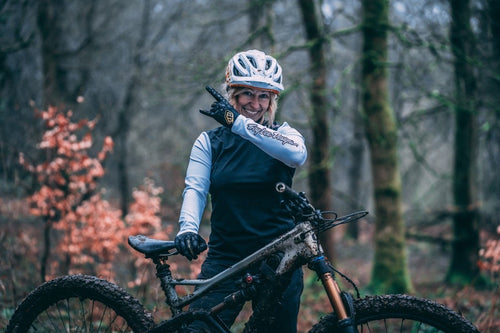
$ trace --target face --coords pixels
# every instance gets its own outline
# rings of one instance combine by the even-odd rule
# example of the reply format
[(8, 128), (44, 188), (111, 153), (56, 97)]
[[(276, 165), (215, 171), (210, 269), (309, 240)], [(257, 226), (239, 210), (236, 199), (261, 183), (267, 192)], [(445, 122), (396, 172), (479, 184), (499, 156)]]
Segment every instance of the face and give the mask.
[(249, 88), (244, 88), (238, 92), (235, 99), (236, 103), (235, 108), (239, 113), (246, 117), (256, 121), (260, 120), (263, 116), (268, 110), (270, 105), (271, 99), (271, 93), (267, 91), (257, 90)]

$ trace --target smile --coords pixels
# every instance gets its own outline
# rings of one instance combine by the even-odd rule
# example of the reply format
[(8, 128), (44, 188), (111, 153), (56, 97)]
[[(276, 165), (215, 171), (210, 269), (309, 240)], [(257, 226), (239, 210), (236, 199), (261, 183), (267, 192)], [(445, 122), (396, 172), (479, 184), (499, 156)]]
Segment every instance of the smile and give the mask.
[(248, 114), (253, 116), (258, 114), (262, 112), (262, 110), (249, 110), (245, 108), (243, 108), (243, 111)]

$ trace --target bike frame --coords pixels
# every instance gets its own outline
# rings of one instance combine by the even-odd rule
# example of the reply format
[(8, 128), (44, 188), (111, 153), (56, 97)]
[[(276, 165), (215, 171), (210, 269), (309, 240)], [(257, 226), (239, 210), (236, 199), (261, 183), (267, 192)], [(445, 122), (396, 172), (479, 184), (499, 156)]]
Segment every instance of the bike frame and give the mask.
[[(165, 262), (165, 256), (160, 255), (157, 259), (153, 258), (157, 267), (157, 274), (166, 297), (166, 302), (175, 318), (176, 315), (186, 315), (182, 308), (209, 292), (213, 286), (222, 281), (241, 273), (277, 252), (284, 254), (274, 274), (279, 277), (305, 264), (317, 273), (322, 282), (331, 305), (339, 320), (339, 324), (347, 322), (348, 329), (343, 332), (355, 332), (342, 299), (340, 288), (336, 282), (324, 256), (312, 224), (308, 220), (298, 224), (291, 230), (257, 251), (230, 267), (211, 278), (203, 280), (199, 279), (177, 279), (172, 277), (169, 267)], [(208, 321), (222, 332), (230, 332), (223, 323), (217, 320), (215, 314), (225, 306), (220, 305), (210, 311), (210, 315), (200, 316), (202, 320)], [(175, 289), (177, 285), (190, 286), (195, 286), (195, 290), (185, 296), (179, 297)], [(159, 331), (172, 323), (172, 319), (161, 323), (154, 328)], [(167, 257), (173, 254), (168, 254)]]
[[(273, 253), (278, 252), (283, 252), (284, 256), (275, 273), (280, 276), (297, 266), (298, 259), (304, 259), (308, 262), (313, 258), (321, 254), (310, 223), (306, 222), (297, 225), (293, 229), (254, 253), (218, 274), (211, 278), (204, 280), (196, 279), (192, 280), (182, 279), (175, 279), (168, 275), (160, 279), (164, 283), (168, 290), (166, 294), (167, 298), (167, 304), (177, 311), (205, 294), (216, 284), (239, 273), (241, 273), (256, 263), (263, 260)], [(181, 297), (176, 297), (175, 286), (179, 285), (198, 286), (191, 294)]]

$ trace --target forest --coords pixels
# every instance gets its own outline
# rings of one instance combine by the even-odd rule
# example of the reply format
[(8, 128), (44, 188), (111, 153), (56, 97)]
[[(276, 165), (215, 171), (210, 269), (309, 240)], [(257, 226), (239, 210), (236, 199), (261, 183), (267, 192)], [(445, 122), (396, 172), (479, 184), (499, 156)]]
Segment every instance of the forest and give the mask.
[[(236, 52), (257, 48), (274, 56), (283, 67), (284, 89), (279, 98), (276, 121), (289, 123), (304, 135), (309, 155), (305, 165), (296, 170), (293, 189), (305, 192), (317, 208), (345, 214), (358, 210), (370, 211), (364, 220), (331, 230), (321, 241), (333, 265), (353, 280), (364, 294), (407, 293), (434, 299), (463, 314), (483, 332), (500, 331), (500, 222), (495, 212), (500, 206), (500, 77), (500, 0), (245, 0), (241, 1), (219, 0), (4, 0), (0, 1), (0, 299), (0, 330), (4, 329), (19, 302), (38, 285), (59, 275), (83, 273), (104, 277), (127, 289), (159, 317), (169, 316), (158, 298), (153, 266), (127, 247), (127, 236), (138, 234), (173, 241), (177, 231), (186, 169), (192, 144), (201, 132), (217, 127), (215, 121), (198, 113), (214, 101), (204, 88), (208, 85), (221, 91), (228, 61)], [(305, 283), (313, 288), (302, 295), (298, 332), (307, 332), (320, 316), (330, 312), (328, 302), (314, 287), (319, 282), (306, 272)], [(185, 278), (197, 276), (203, 258), (191, 262), (177, 257), (171, 265)], [(206, 239), (210, 231), (210, 206), (202, 220), (201, 233)]]

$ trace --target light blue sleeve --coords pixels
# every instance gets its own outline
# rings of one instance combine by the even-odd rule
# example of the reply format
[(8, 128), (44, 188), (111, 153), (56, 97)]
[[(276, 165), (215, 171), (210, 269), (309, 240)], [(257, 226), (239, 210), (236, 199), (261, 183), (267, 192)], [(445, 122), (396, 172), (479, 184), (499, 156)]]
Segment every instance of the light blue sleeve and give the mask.
[(192, 148), (185, 179), (185, 188), (183, 192), (183, 200), (179, 220), (180, 229), (177, 235), (187, 232), (193, 232), (198, 233), (199, 228), (203, 212), (205, 208), (210, 185), (211, 159), (211, 147), (210, 140), (207, 133), (203, 132), (196, 140)]
[(271, 129), (257, 123), (251, 119), (240, 115), (233, 124), (232, 128), (232, 132), (241, 136), (254, 144), (269, 155), (276, 159), (293, 168), (297, 168), (305, 163), (307, 156), (307, 151), (304, 138), (298, 131), (285, 122), (276, 130)]

